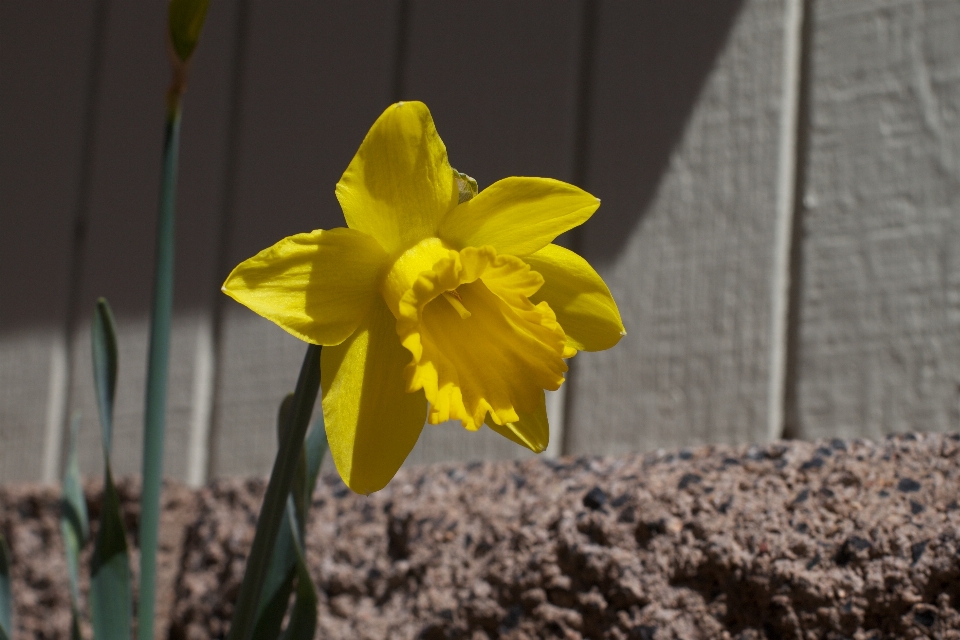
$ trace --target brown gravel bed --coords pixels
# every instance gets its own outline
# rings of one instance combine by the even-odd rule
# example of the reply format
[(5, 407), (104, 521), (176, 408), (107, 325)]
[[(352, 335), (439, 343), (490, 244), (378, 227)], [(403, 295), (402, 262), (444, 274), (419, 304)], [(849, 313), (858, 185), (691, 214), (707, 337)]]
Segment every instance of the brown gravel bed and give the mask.
[[(321, 592), (321, 638), (519, 639), (524, 638), (743, 638), (960, 638), (960, 435), (909, 434), (880, 441), (783, 442), (753, 447), (717, 446), (623, 457), (442, 465), (402, 471), (386, 490), (368, 497), (351, 494), (335, 476), (325, 475), (315, 496), (307, 540), (308, 560)], [(195, 495), (175, 486), (167, 533), (168, 596), (175, 599), (168, 621), (170, 639), (222, 638), (240, 578), (264, 484), (263, 480), (219, 480)], [(53, 490), (0, 487), (0, 527), (14, 547), (19, 638), (66, 638), (65, 585)], [(136, 524), (135, 505), (128, 498), (128, 523)]]

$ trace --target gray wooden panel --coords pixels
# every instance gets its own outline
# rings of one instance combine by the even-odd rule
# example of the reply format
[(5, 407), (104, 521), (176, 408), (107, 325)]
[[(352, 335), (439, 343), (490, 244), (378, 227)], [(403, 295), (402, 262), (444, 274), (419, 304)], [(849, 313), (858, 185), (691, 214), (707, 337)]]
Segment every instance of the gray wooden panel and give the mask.
[[(288, 3), (252, 2), (240, 110), (241, 116), (235, 202), (227, 228), (230, 240), (227, 255), (228, 268), (290, 234), (345, 225), (333, 188), (373, 122), (390, 101), (396, 29), (396, 3), (367, 5), (344, 1), (319, 3), (305, 1)], [(223, 318), (213, 441), (212, 475), (268, 473), (276, 453), (276, 411), (283, 396), (293, 390), (305, 348), (303, 343), (223, 296)]]
[[(506, 1), (453, 3), (437, 0), (411, 1), (400, 98), (422, 100), (429, 106), (453, 166), (477, 179), (481, 189), (506, 176), (546, 176), (568, 181), (574, 178), (574, 150), (577, 127), (578, 74), (581, 48), (581, 2), (542, 0), (519, 3)], [(427, 425), (406, 464), (417, 464), (456, 459), (489, 459), (526, 457), (534, 454), (484, 427), (477, 433), (466, 432), (457, 421), (434, 426)]]
[(705, 2), (688, 0), (665, 3), (601, 2), (599, 7), (585, 187), (604, 201), (594, 218), (583, 227), (579, 248), (604, 276), (618, 302), (628, 334), (617, 346), (605, 352), (576, 356), (567, 426), (568, 452), (606, 454), (708, 442), (761, 440), (766, 438), (778, 147), (785, 4), (782, 0)]
[[(92, 385), (88, 322), (97, 296), (107, 297), (117, 317), (120, 358), (113, 450), (114, 467), (118, 474), (139, 472), (142, 446), (144, 392), (156, 222), (166, 90), (170, 76), (166, 45), (166, 6), (162, 3), (111, 3), (108, 14), (101, 90), (94, 134), (94, 162), (90, 192), (89, 217), (81, 280), (78, 328), (75, 340), (71, 401), (84, 415), (80, 454), (83, 473), (98, 473), (101, 468), (100, 437)], [(196, 55), (191, 83), (185, 99), (180, 171), (182, 178), (178, 202), (176, 316), (173, 326), (168, 390), (165, 474), (182, 480), (185, 476), (199, 324), (209, 315), (216, 288), (214, 260), (218, 243), (218, 203), (221, 198), (233, 22), (231, 6), (214, 5)]]
[(57, 398), (51, 396), (51, 376), (62, 385), (65, 364), (62, 339), (65, 329), (70, 260), (81, 167), (84, 113), (94, 28), (92, 3), (53, 4), (6, 1), (0, 3), (0, 190), (0, 400), (0, 482), (41, 480), (45, 432), (49, 404), (59, 413)]
[(799, 436), (810, 438), (832, 435), (877, 437), (890, 431), (958, 429), (960, 421), (960, 110), (960, 4), (950, 0), (905, 2), (853, 0), (841, 3), (822, 2), (815, 5), (808, 165), (803, 214), (804, 233), (796, 417)]

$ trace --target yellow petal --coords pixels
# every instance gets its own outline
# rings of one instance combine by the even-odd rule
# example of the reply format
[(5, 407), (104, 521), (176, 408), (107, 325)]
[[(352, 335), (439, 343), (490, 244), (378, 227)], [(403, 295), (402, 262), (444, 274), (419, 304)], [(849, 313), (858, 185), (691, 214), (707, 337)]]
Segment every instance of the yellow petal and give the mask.
[(344, 482), (355, 492), (368, 494), (384, 487), (393, 477), (415, 444), (423, 427), (427, 408), (423, 392), (409, 393), (405, 391), (404, 369), (410, 354), (402, 347), (395, 331), (395, 319), (382, 301), (378, 299), (362, 325), (347, 341), (340, 345), (323, 349), (321, 363), (322, 402), (326, 431), (333, 460)]
[(511, 177), (499, 181), (483, 190), (475, 197), (459, 205), (444, 218), (440, 226), (440, 238), (456, 247), (491, 245), (499, 252), (522, 257), (541, 249), (560, 234), (585, 222), (599, 206), (600, 201), (592, 195), (573, 185), (549, 178)]
[(603, 350), (614, 346), (626, 333), (615, 301), (603, 280), (584, 258), (569, 250), (551, 243), (539, 251), (523, 259), (544, 278), (544, 284), (530, 299), (534, 301), (546, 301), (554, 312), (567, 337), (567, 343), (578, 350), (593, 351)]
[[(413, 357), (406, 371), (409, 391), (422, 389), (430, 403), (428, 421), (435, 424), (451, 419), (460, 419), (465, 429), (476, 430), (482, 425), (488, 412), (492, 421), (499, 424), (519, 421), (519, 412), (534, 412), (544, 389), (556, 390), (563, 381), (565, 344), (563, 332), (548, 304), (533, 305), (528, 299), (544, 281), (519, 258), (497, 254), (491, 246), (479, 248), (469, 247), (439, 260), (432, 269), (421, 273), (412, 286), (391, 308), (397, 316), (397, 333)], [(451, 304), (446, 292), (451, 294), (458, 304)]]
[(336, 194), (349, 227), (370, 234), (390, 253), (407, 247), (426, 237), (436, 236), (440, 219), (458, 203), (459, 192), (445, 147), (437, 132), (429, 110), (421, 102), (403, 102), (389, 106), (373, 125), (336, 187)]
[(488, 427), (503, 436), (531, 450), (535, 453), (540, 453), (547, 448), (549, 440), (549, 428), (545, 404), (544, 392), (540, 391), (539, 403), (533, 411), (517, 411), (519, 418), (518, 422), (510, 422), (499, 425), (489, 419), (484, 422)]
[(367, 234), (345, 228), (318, 230), (288, 237), (238, 265), (229, 276), (222, 287), (225, 293), (300, 339), (314, 344), (329, 345), (339, 344), (354, 332), (377, 295), (380, 280), (386, 265), (387, 256), (375, 240)]

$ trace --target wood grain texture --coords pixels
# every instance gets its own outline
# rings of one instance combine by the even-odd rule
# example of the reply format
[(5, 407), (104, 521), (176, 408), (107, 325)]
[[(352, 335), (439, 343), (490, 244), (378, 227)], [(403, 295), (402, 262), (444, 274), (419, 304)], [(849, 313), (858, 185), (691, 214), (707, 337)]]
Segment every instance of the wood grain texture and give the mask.
[[(116, 315), (120, 354), (112, 463), (118, 474), (139, 473), (142, 453), (143, 410), (150, 308), (153, 282), (153, 262), (166, 90), (170, 74), (166, 46), (166, 9), (164, 4), (111, 2), (108, 12), (100, 98), (93, 136), (94, 160), (90, 190), (89, 216), (80, 281), (80, 295), (71, 377), (71, 407), (81, 411), (84, 419), (80, 440), (80, 464), (85, 475), (99, 473), (102, 467), (97, 410), (92, 389), (89, 324), (96, 297), (107, 297)], [(228, 6), (213, 6), (192, 69), (192, 80), (185, 98), (180, 164), (181, 186), (178, 197), (175, 302), (175, 317), (171, 334), (164, 475), (183, 480), (186, 469), (198, 324), (211, 311), (216, 289), (215, 252), (220, 230), (217, 225), (226, 132), (225, 125), (233, 19)]]
[(873, 0), (815, 4), (808, 164), (803, 214), (802, 293), (800, 308), (796, 417), (799, 437), (854, 436), (878, 437), (888, 432), (957, 429), (960, 422), (960, 100), (960, 3), (924, 0), (907, 3)]
[[(315, 229), (345, 226), (333, 189), (368, 129), (390, 101), (396, 32), (396, 2), (379, 3), (376, 11), (361, 9), (355, 2), (301, 2), (285, 3), (251, 2), (240, 111), (235, 203), (223, 232), (229, 233), (228, 269), (286, 236)], [(268, 473), (276, 453), (276, 412), (283, 397), (294, 389), (305, 347), (303, 343), (222, 295), (223, 308), (218, 390), (216, 398), (211, 475)]]
[(589, 126), (586, 187), (604, 202), (582, 231), (579, 248), (606, 280), (618, 302), (629, 335), (607, 352), (575, 357), (567, 432), (568, 452), (606, 454), (708, 442), (765, 440), (766, 436), (778, 142), (785, 4), (778, 0), (749, 0), (742, 2), (600, 3)]
[(72, 3), (62, 6), (39, 3), (0, 1), (0, 233), (0, 443), (0, 482), (41, 480), (45, 427), (51, 390), (51, 365), (63, 347), (75, 217), (81, 172), (84, 114), (94, 27), (92, 3)]
[[(478, 179), (481, 189), (502, 178), (514, 175), (546, 176), (569, 181), (573, 176), (581, 35), (579, 2), (546, 0), (523, 2), (452, 3), (436, 0), (411, 2), (402, 80), (402, 98), (422, 100), (429, 106), (454, 167)], [(534, 454), (484, 427), (479, 432), (468, 432), (457, 422), (426, 426), (406, 464), (420, 464), (445, 460), (521, 458)]]

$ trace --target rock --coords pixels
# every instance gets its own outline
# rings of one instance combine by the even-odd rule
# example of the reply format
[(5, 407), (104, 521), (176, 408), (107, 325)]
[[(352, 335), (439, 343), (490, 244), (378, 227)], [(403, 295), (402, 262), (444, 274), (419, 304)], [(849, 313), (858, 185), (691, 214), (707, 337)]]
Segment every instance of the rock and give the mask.
[[(951, 436), (920, 434), (872, 443), (861, 441), (789, 442), (750, 447), (718, 446), (635, 456), (438, 465), (403, 470), (385, 490), (370, 496), (352, 495), (334, 475), (324, 475), (316, 492), (305, 538), (308, 563), (320, 591), (320, 638), (530, 639), (544, 637), (599, 638), (955, 638), (960, 637), (960, 593), (953, 587), (960, 572), (959, 441)], [(171, 630), (158, 636), (186, 640), (225, 636), (265, 486), (263, 479), (229, 479), (215, 482), (168, 509), (180, 515), (179, 550), (169, 556), (175, 602), (163, 622)], [(56, 518), (56, 493), (48, 487), (0, 487), (0, 529), (11, 540), (18, 621), (16, 640), (67, 638), (66, 578)], [(128, 526), (135, 527), (138, 515), (132, 489), (124, 499)], [(96, 491), (88, 493), (94, 511)], [(804, 466), (818, 457), (824, 464)]]

